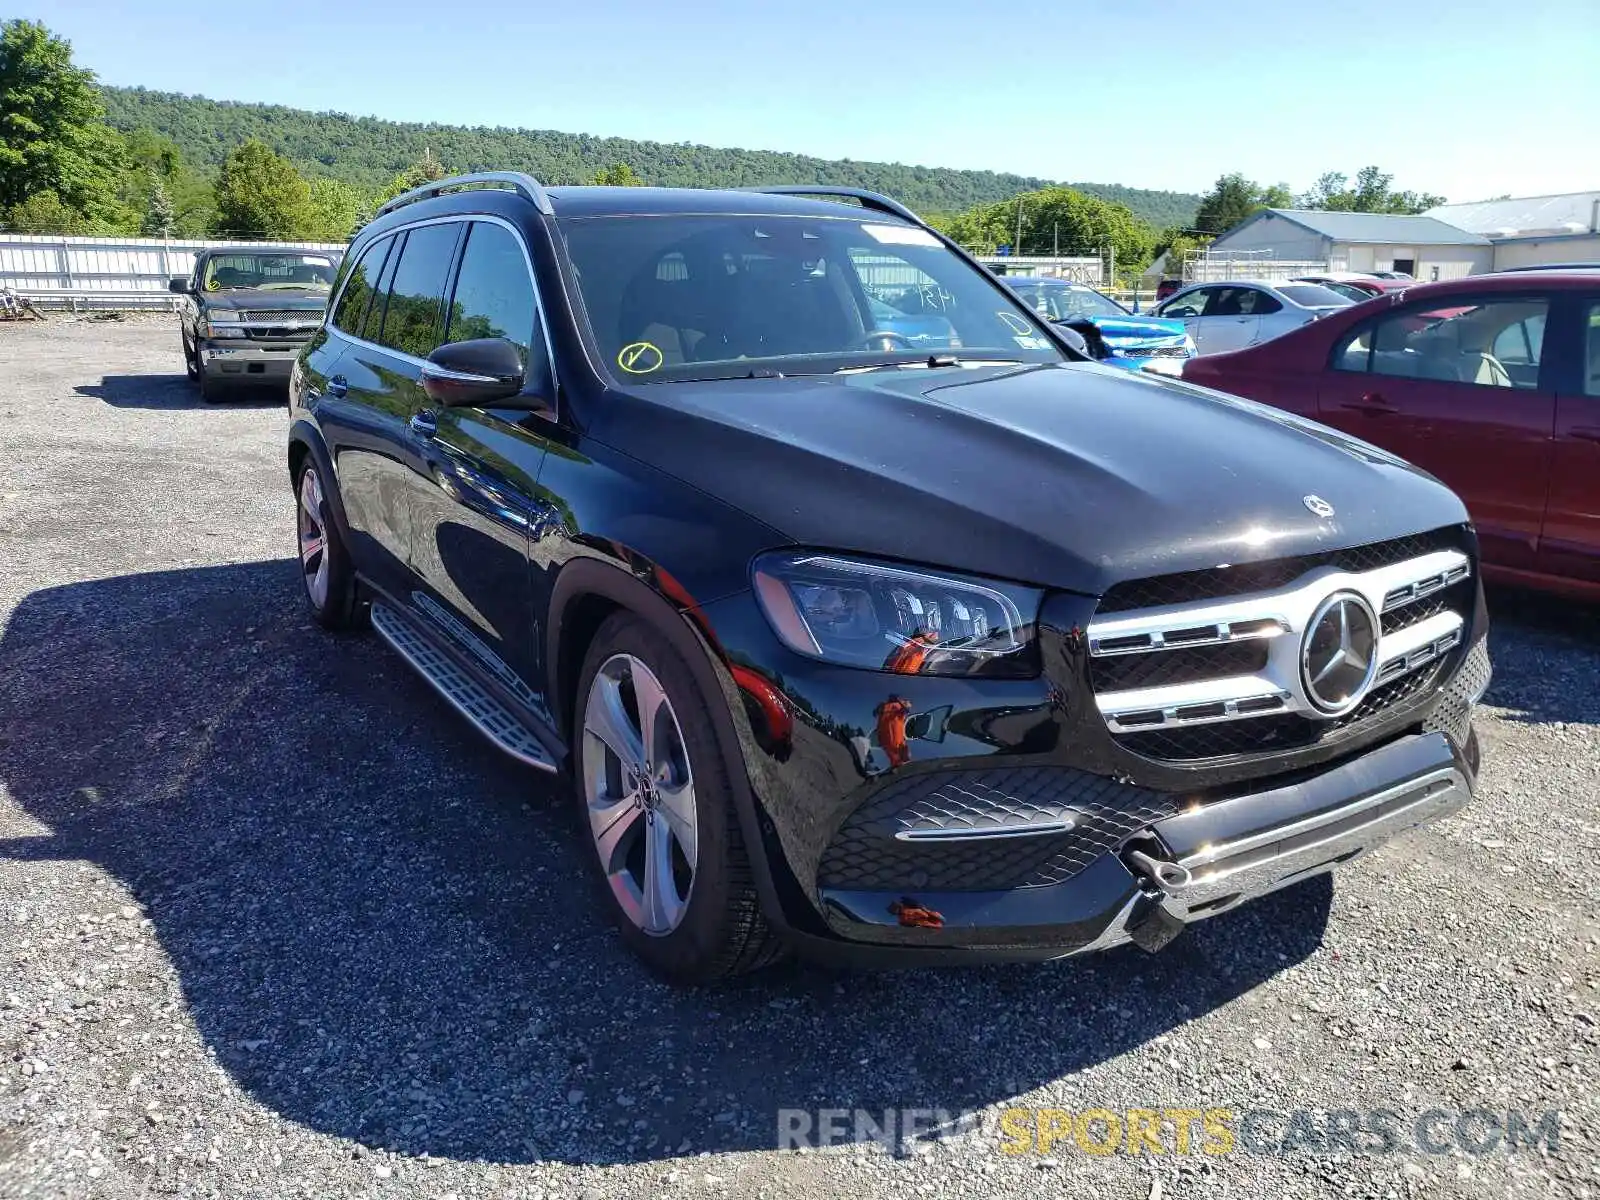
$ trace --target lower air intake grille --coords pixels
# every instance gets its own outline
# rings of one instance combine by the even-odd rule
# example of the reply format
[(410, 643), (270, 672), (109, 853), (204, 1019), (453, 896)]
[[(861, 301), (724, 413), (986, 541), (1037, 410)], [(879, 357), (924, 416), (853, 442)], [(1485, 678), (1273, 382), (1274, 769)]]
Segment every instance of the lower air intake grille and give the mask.
[[(823, 854), (818, 881), (821, 887), (883, 891), (998, 890), (1063, 883), (1146, 825), (1177, 812), (1177, 798), (1067, 768), (1023, 767), (1000, 770), (932, 773), (895, 780), (851, 814)], [(1016, 836), (964, 837), (948, 841), (926, 836), (944, 831), (998, 835), (1071, 821), (1066, 832)], [(895, 835), (919, 831), (927, 840), (901, 840)]]

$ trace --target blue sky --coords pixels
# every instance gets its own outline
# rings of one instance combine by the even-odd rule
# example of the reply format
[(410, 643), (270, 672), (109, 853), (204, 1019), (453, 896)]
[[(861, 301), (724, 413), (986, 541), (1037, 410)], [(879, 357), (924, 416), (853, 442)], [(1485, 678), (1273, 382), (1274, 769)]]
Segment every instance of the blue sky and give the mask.
[(1128, 1), (995, 5), (939, 0), (900, 5), (847, 0), (562, 0), (275, 0), (270, 5), (151, 0), (24, 0), (35, 17), (73, 41), (77, 60), (110, 83), (415, 121), (512, 126), (1016, 172), (1053, 178), (1201, 191), (1227, 170), (1305, 190), (1320, 172), (1381, 164), (1401, 186), (1462, 200), (1599, 188), (1600, 10), (1595, 0), (1507, 0), (1171, 3)]

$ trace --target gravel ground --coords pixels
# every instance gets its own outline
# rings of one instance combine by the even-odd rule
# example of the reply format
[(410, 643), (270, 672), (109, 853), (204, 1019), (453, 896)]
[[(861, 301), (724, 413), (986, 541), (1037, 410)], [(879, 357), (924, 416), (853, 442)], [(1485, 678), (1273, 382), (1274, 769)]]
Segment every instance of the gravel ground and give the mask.
[[(1193, 929), (1156, 957), (1129, 948), (1077, 963), (867, 976), (789, 967), (717, 991), (673, 992), (640, 972), (597, 916), (575, 823), (549, 783), (496, 757), (378, 642), (319, 633), (304, 616), (293, 566), (281, 409), (273, 399), (208, 408), (184, 382), (171, 318), (0, 326), (0, 1194), (8, 1196), (512, 1197), (777, 1196), (1588, 1196), (1600, 1194), (1596, 1087), (1600, 973), (1595, 862), (1600, 852), (1600, 625), (1594, 610), (1497, 594), (1496, 682), (1481, 722), (1486, 768), (1476, 804), (1342, 872)], [(1555, 1151), (1356, 1154), (1306, 1144), (1285, 1153), (1090, 1156), (1066, 1141), (1045, 1157), (999, 1154), (995, 1130), (889, 1153), (869, 1141), (801, 1153), (777, 1150), (779, 1108), (895, 1106), (997, 1112), (1006, 1107), (1340, 1109), (1562, 1111)]]

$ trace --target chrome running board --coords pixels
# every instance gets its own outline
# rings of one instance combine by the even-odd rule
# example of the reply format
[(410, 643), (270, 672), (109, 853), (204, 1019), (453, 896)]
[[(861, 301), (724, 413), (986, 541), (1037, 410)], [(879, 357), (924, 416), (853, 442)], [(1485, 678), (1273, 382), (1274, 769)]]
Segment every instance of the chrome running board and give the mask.
[(375, 599), (371, 606), (371, 622), (374, 630), (454, 708), (503, 752), (533, 768), (554, 773), (558, 767), (550, 752), (529, 727), (506, 706), (392, 608)]

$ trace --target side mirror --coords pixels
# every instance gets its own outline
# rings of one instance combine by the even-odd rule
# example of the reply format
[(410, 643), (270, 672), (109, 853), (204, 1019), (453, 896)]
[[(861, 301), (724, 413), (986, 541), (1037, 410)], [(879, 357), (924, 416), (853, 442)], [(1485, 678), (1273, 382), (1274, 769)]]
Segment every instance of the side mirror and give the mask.
[(1071, 350), (1086, 359), (1092, 360), (1094, 357), (1085, 338), (1078, 330), (1066, 325), (1057, 324), (1056, 328), (1058, 336), (1064, 341)]
[(190, 291), (190, 282), (188, 277), (172, 277), (169, 281), (169, 291), (178, 294), (188, 294)]
[[(431, 399), (444, 406), (484, 407), (498, 405), (521, 395), (525, 382), (525, 366), (520, 348), (506, 338), (487, 338), (444, 344), (433, 351), (421, 372), (421, 386)], [(529, 407), (546, 407), (542, 402)]]

